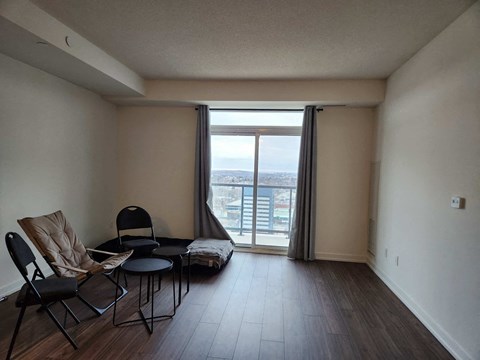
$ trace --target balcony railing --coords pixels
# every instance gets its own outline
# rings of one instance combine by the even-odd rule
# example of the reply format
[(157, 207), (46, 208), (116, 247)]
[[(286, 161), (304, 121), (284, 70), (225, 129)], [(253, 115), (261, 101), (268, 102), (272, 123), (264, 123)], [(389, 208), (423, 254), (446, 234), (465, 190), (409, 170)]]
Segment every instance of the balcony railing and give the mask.
[[(296, 186), (272, 185), (257, 185), (256, 234), (285, 234), (287, 238), (291, 228), (296, 190)], [(213, 197), (213, 209), (217, 217), (225, 228), (231, 232), (238, 232), (239, 236), (245, 233), (251, 233), (253, 228), (253, 185), (243, 184), (219, 183), (212, 183)]]

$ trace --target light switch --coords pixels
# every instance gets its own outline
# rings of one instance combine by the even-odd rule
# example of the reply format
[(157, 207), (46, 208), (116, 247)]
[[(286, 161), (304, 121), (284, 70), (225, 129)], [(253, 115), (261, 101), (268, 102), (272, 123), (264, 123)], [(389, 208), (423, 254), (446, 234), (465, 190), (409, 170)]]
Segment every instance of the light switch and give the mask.
[(457, 196), (453, 196), (451, 199), (451, 207), (453, 208), (460, 209), (464, 209), (465, 207), (465, 198), (464, 198)]

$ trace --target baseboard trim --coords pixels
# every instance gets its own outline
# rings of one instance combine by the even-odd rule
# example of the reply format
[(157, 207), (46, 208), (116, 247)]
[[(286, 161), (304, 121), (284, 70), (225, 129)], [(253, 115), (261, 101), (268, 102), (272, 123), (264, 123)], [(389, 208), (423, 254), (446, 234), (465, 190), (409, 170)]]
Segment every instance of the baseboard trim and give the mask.
[(340, 261), (345, 262), (365, 263), (367, 259), (366, 255), (348, 254), (333, 253), (321, 252), (316, 252), (314, 257), (318, 260)]
[(235, 248), (235, 252), (255, 253), (260, 254), (281, 255), (287, 255), (287, 250), (285, 249), (281, 249), (261, 248), (256, 248), (242, 247), (236, 246)]
[(432, 317), (393, 281), (388, 276), (375, 266), (376, 265), (369, 260), (367, 264), (372, 270), (402, 302), (420, 321), (433, 335), (450, 353), (453, 356), (458, 360), (473, 360), (474, 358), (467, 353), (443, 328), (434, 321)]
[(9, 284), (1, 286), (0, 289), (0, 294), (2, 297), (5, 296), (9, 296), (19, 290), (24, 283), (23, 279), (19, 279)]

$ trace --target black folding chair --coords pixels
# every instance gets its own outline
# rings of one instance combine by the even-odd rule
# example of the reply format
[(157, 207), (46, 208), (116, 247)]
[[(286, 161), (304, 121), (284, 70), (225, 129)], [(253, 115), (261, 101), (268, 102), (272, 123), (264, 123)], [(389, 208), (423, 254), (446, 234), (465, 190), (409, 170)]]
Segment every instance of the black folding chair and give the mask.
[[(16, 301), (16, 306), (20, 308), (20, 312), (9, 348), (7, 356), (7, 360), (11, 357), (16, 338), (18, 334), (27, 306), (36, 305), (41, 305), (42, 309), (46, 312), (73, 347), (77, 349), (77, 345), (67, 332), (64, 327), (57, 319), (49, 308), (54, 302), (60, 302), (75, 321), (78, 324), (80, 322), (63, 300), (76, 297), (78, 289), (76, 278), (52, 278), (46, 279), (36, 262), (36, 258), (30, 248), (26, 243), (21, 236), (14, 232), (10, 232), (5, 235), (7, 249), (13, 261), (25, 280), (25, 282), (18, 294)], [(34, 269), (32, 279), (29, 279), (27, 266), (33, 263)]]
[[(134, 257), (145, 256), (150, 256), (153, 250), (159, 246), (159, 244), (155, 238), (153, 224), (149, 213), (143, 208), (136, 206), (128, 206), (121, 210), (117, 216), (116, 223), (118, 238), (121, 246), (126, 250), (134, 250)], [(150, 230), (150, 236), (138, 239), (134, 239), (122, 238), (121, 232), (125, 233), (128, 230), (134, 230), (137, 229), (146, 229)]]

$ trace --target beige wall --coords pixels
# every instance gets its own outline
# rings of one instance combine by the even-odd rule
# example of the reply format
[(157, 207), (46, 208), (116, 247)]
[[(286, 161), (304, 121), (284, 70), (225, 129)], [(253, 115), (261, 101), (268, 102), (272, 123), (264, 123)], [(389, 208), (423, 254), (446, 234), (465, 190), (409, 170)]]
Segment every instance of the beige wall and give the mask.
[[(119, 201), (118, 208), (134, 204), (145, 207), (153, 216), (157, 234), (161, 236), (184, 237), (189, 238), (193, 237), (193, 200), (196, 111), (192, 108), (119, 107)], [(372, 145), (373, 113), (371, 109), (351, 109), (335, 108), (319, 112), (318, 123), (318, 225), (316, 253), (318, 258), (359, 261), (365, 261), (367, 241), (369, 165)]]
[(137, 205), (145, 208), (152, 216), (157, 236), (163, 236), (185, 238), (193, 238), (194, 149), (196, 126), (196, 113), (194, 108), (120, 107), (118, 111), (119, 125), (119, 134), (118, 138), (119, 148), (119, 167), (118, 171), (119, 191), (117, 206), (118, 210), (129, 205)]
[[(385, 102), (379, 111), (378, 143), (377, 160), (381, 160), (376, 257), (371, 259), (372, 265), (386, 282), (458, 359), (480, 359), (480, 50), (480, 2), (479, 1), (389, 78)], [(457, 210), (450, 207), (450, 198), (455, 195), (466, 197), (466, 209)], [(398, 267), (395, 259), (399, 255)], [(384, 252), (388, 247), (388, 257)]]
[(40, 215), (62, 209), (85, 244), (95, 245), (111, 237), (113, 233), (109, 226), (114, 218), (116, 186), (116, 170), (117, 148), (115, 107), (103, 100), (97, 95), (36, 69), (0, 54), (0, 236), (0, 294), (8, 293), (20, 285), (20, 276), (6, 250), (3, 238), (6, 232), (15, 231), (24, 235), (16, 222), (17, 218)]
[(318, 160), (317, 179), (317, 225), (316, 258), (321, 259), (366, 262), (368, 226), (368, 210), (370, 165), (374, 119), (372, 109), (364, 108), (355, 109), (343, 108), (327, 108), (318, 114)]
[(358, 80), (273, 80), (269, 81), (253, 80), (223, 80), (219, 81), (197, 80), (149, 80), (145, 82), (146, 90), (145, 97), (109, 97), (110, 100), (118, 104), (126, 105), (149, 106), (155, 105), (160, 106), (194, 106), (200, 104), (205, 104), (215, 107), (254, 108), (258, 107), (283, 108), (302, 108), (307, 105), (314, 104), (327, 104), (331, 105), (340, 104), (354, 106), (376, 106), (384, 100), (385, 88), (385, 80)]

